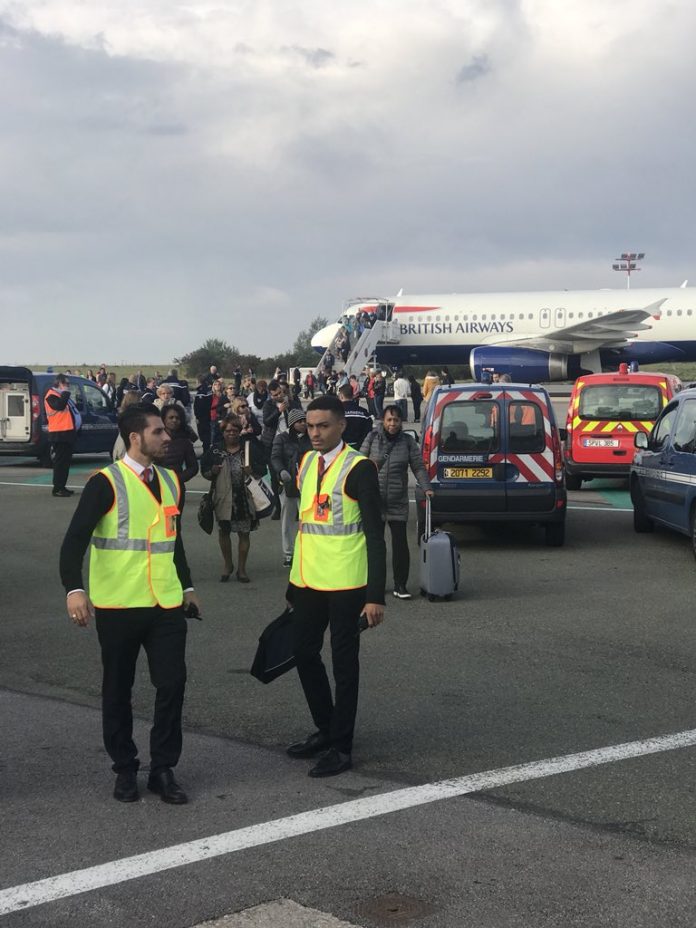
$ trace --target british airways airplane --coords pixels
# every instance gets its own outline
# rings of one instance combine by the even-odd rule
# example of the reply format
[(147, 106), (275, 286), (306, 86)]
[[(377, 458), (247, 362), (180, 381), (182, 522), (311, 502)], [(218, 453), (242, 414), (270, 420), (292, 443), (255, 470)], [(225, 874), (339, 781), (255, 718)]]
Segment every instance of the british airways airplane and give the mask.
[[(345, 315), (351, 317), (366, 311), (382, 322), (373, 335), (363, 334), (361, 340), (380, 364), (398, 367), (409, 364), (451, 365), (468, 363), (475, 379), (480, 379), (483, 369), (510, 374), (514, 381), (545, 382), (573, 379), (581, 374), (616, 368), (623, 361), (645, 364), (696, 360), (696, 288), (688, 288), (686, 280), (681, 287), (625, 290), (564, 291), (461, 294), (398, 295), (388, 299), (360, 299), (348, 302)], [(312, 346), (320, 353), (332, 345), (342, 326), (340, 322), (321, 329), (312, 339)], [(347, 366), (364, 365), (353, 333), (351, 340), (353, 347)]]

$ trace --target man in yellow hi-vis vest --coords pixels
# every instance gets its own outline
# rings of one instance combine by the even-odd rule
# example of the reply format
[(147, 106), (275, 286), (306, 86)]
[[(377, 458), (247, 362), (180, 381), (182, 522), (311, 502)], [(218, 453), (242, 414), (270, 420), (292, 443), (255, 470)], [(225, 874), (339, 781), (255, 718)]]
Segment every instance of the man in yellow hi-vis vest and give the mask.
[[(178, 529), (180, 486), (175, 472), (152, 465), (165, 453), (169, 438), (157, 409), (132, 405), (119, 418), (119, 431), (127, 450), (125, 457), (91, 477), (84, 489), (60, 551), (60, 573), (66, 590), (68, 615), (76, 625), (86, 627), (94, 610), (103, 666), (102, 711), (104, 744), (112, 760), (116, 779), (113, 796), (124, 803), (137, 800), (138, 751), (132, 737), (131, 691), (140, 647), (146, 650), (152, 683), (156, 689), (154, 719), (150, 741), (151, 762), (147, 788), (169, 804), (184, 804), (188, 799), (171, 772), (180, 757), (182, 742), (181, 718), (186, 677), (185, 655), (186, 615), (199, 616), (199, 608)], [(88, 599), (82, 579), (82, 565), (87, 546), (91, 544)]]
[[(294, 651), (298, 672), (317, 732), (288, 747), (288, 755), (297, 758), (320, 757), (309, 773), (313, 778), (337, 775), (350, 768), (354, 725), (358, 701), (360, 621), (362, 615), (369, 626), (377, 626), (384, 618), (385, 566), (385, 544), (377, 470), (374, 464), (342, 441), (346, 422), (342, 402), (331, 394), (313, 400), (307, 408), (307, 431), (313, 448), (301, 461), (298, 474), (300, 524), (295, 545), (287, 597), (293, 609)], [(327, 625), (330, 629), (335, 699), (320, 654)]]

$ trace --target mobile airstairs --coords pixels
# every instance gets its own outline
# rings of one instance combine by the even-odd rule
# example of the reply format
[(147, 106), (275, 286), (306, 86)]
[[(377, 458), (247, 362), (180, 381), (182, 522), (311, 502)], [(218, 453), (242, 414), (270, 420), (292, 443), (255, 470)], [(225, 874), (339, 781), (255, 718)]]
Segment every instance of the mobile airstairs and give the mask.
[[(356, 337), (354, 332), (352, 347), (345, 363), (338, 361), (334, 366), (339, 370), (343, 370), (348, 377), (361, 374), (365, 368), (375, 366), (378, 344), (395, 344), (399, 343), (398, 324), (391, 320), (393, 305), (380, 302), (378, 311), (382, 309), (386, 319), (375, 319), (371, 327), (365, 329)], [(316, 369), (316, 375), (324, 367), (327, 356), (331, 354), (335, 355), (335, 344), (337, 335), (345, 329), (342, 323), (341, 328), (323, 354)], [(359, 303), (366, 303), (363, 299)]]

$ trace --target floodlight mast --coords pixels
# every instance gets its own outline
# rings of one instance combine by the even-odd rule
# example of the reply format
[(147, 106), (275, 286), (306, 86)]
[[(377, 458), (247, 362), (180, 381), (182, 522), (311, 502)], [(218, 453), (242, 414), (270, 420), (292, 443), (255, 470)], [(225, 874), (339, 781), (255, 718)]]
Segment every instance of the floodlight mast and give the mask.
[(613, 264), (613, 270), (627, 273), (627, 289), (630, 289), (630, 276), (633, 271), (640, 271), (641, 269), (637, 264), (638, 261), (642, 261), (645, 257), (645, 253), (622, 253), (619, 258), (614, 259), (616, 263)]

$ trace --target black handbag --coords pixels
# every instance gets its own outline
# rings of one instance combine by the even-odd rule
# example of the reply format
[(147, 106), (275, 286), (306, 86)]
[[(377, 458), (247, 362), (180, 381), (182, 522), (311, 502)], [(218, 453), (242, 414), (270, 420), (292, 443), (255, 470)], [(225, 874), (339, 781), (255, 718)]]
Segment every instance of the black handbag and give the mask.
[(213, 499), (215, 483), (215, 478), (213, 478), (210, 489), (202, 497), (200, 501), (197, 516), (199, 525), (203, 531), (210, 535), (212, 533), (214, 525), (214, 504)]
[(262, 683), (268, 683), (295, 667), (296, 663), (293, 651), (292, 618), (292, 610), (288, 608), (265, 628), (260, 637), (256, 654), (250, 672), (255, 677)]

